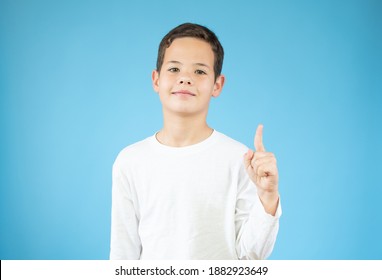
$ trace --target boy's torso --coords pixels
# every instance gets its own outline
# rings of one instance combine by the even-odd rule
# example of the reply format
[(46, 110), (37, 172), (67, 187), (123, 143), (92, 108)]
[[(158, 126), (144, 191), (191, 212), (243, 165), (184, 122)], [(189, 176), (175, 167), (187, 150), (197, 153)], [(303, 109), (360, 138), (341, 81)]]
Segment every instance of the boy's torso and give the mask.
[(124, 149), (119, 156), (119, 162), (130, 186), (137, 216), (139, 220), (139, 234), (142, 244), (142, 259), (164, 259), (168, 258), (187, 259), (197, 258), (202, 259), (235, 259), (235, 209), (237, 189), (245, 174), (242, 162), (242, 155), (247, 151), (245, 146), (215, 131), (211, 137), (201, 143), (183, 148), (171, 148), (159, 144), (153, 136)]

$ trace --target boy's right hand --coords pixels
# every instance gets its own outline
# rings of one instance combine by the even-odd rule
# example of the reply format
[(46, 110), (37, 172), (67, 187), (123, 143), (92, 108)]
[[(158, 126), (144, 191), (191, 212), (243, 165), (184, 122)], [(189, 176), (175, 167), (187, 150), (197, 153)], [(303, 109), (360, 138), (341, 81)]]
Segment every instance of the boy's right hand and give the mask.
[(250, 149), (244, 156), (244, 164), (250, 179), (255, 183), (259, 197), (267, 213), (274, 215), (276, 211), (279, 199), (278, 186), (278, 171), (276, 158), (273, 153), (266, 152), (263, 142), (263, 125), (260, 124), (257, 129), (254, 139), (255, 152)]

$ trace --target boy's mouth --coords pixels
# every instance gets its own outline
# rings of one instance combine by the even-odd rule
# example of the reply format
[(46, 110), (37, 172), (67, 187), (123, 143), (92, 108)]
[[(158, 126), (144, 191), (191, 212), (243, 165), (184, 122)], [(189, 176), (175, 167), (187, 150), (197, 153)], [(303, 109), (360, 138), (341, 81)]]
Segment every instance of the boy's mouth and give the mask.
[(178, 91), (172, 92), (172, 94), (179, 95), (184, 95), (182, 96), (187, 95), (192, 96), (196, 96), (195, 94), (187, 90), (180, 90)]

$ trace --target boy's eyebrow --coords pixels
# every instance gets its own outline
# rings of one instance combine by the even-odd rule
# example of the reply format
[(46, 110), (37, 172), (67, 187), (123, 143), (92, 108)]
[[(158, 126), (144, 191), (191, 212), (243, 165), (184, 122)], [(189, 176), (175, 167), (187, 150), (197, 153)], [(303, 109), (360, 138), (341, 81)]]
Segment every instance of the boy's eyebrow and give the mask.
[(207, 64), (201, 63), (195, 63), (195, 65), (202, 66), (203, 67), (210, 68)]
[[(166, 64), (182, 64), (181, 62), (173, 60), (169, 61), (167, 61)], [(207, 64), (201, 63), (194, 63), (194, 65), (200, 66), (208, 68), (210, 68)]]
[(173, 60), (169, 61), (167, 61), (166, 64), (172, 64), (170, 63), (177, 64), (183, 64), (181, 62)]

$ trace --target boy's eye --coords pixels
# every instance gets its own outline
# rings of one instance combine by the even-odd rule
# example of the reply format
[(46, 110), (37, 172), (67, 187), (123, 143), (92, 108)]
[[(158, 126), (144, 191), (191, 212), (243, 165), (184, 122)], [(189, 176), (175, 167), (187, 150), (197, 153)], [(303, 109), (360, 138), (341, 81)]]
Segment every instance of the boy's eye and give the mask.
[(178, 72), (179, 72), (179, 68), (175, 67), (171, 67), (173, 68), (169, 68), (168, 71), (171, 72), (175, 72), (173, 73)]
[(199, 75), (204, 75), (207, 73), (205, 71), (201, 70), (196, 70), (195, 73)]

